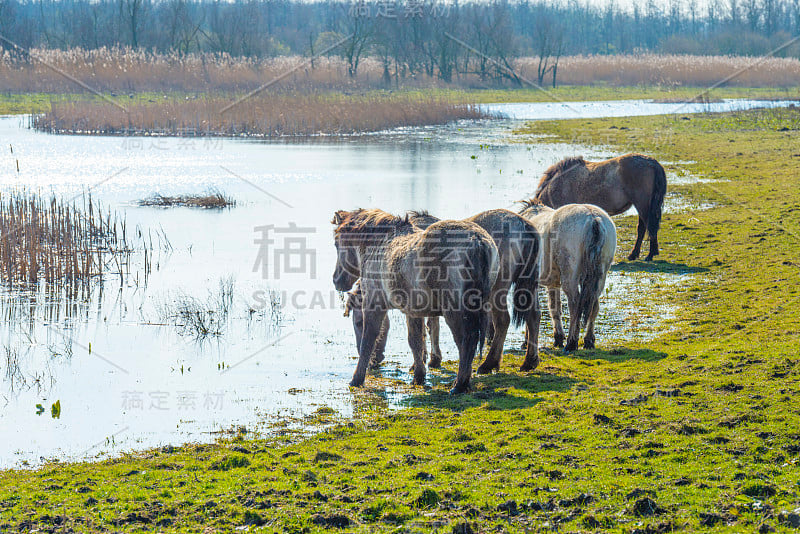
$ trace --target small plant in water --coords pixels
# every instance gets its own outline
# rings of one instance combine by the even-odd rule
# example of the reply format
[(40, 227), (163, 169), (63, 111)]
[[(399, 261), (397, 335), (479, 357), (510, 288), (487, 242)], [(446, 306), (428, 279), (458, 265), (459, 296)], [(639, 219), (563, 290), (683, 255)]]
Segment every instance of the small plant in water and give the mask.
[(212, 190), (204, 194), (172, 196), (164, 196), (157, 193), (138, 202), (140, 206), (170, 207), (181, 206), (214, 209), (228, 208), (236, 205), (236, 201), (217, 190)]

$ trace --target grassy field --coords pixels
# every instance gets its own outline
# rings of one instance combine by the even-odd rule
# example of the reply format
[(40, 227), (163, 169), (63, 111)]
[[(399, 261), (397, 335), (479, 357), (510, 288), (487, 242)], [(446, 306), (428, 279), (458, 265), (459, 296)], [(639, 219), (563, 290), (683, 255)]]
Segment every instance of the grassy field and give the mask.
[[(455, 362), (447, 363), (443, 383), (413, 395), (404, 411), (383, 413), (373, 389), (354, 393), (360, 418), (336, 423), (317, 436), (296, 440), (292, 433), (270, 440), (253, 440), (242, 434), (214, 445), (169, 447), (93, 464), (53, 464), (34, 470), (0, 472), (0, 530), (226, 532), (245, 526), (251, 532), (313, 532), (327, 530), (363, 532), (437, 531), (441, 532), (540, 531), (654, 533), (674, 531), (753, 532), (790, 531), (800, 523), (800, 418), (797, 349), (800, 338), (800, 259), (800, 188), (798, 184), (798, 111), (784, 110), (708, 115), (599, 119), (535, 123), (520, 134), (556, 134), (552, 139), (582, 138), (655, 155), (714, 182), (671, 187), (692, 200), (714, 203), (713, 210), (665, 215), (661, 235), (662, 254), (656, 263), (621, 262), (614, 268), (638, 277), (639, 300), (658, 306), (667, 301), (679, 308), (656, 339), (645, 342), (611, 342), (599, 336), (599, 349), (566, 355), (545, 349), (539, 370), (528, 375), (515, 372), (523, 357), (507, 352), (499, 374), (476, 378), (473, 394), (450, 398), (445, 391)], [(621, 252), (630, 249), (634, 233), (633, 218), (618, 219)], [(657, 276), (664, 273), (694, 273), (685, 284), (659, 284)], [(320, 410), (320, 419), (334, 417)], [(372, 388), (382, 384), (371, 376)]]

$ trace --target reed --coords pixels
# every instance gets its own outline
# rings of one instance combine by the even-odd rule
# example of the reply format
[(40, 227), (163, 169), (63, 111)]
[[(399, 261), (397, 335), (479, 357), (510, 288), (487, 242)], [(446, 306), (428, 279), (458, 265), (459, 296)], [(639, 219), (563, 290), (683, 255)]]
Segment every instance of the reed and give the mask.
[(32, 286), (41, 282), (49, 284), (88, 284), (90, 280), (100, 276), (107, 271), (106, 266), (112, 261), (121, 266), (120, 257), (129, 253), (124, 230), (124, 221), (110, 211), (103, 212), (99, 203), (94, 201), (90, 196), (84, 197), (82, 206), (60, 200), (54, 196), (47, 198), (37, 193), (15, 192), (0, 195), (0, 280), (8, 286)]
[[(210, 53), (189, 54), (161, 53), (120, 47), (89, 50), (75, 48), (66, 50), (34, 49), (30, 51), (31, 61), (20, 60), (7, 52), (0, 52), (0, 91), (11, 93), (74, 93), (81, 89), (61, 71), (98, 91), (128, 100), (143, 92), (232, 93), (250, 91), (270, 81), (270, 89), (290, 91), (333, 91), (346, 92), (387, 88), (387, 81), (383, 75), (383, 64), (378, 58), (365, 57), (360, 64), (357, 78), (349, 77), (345, 60), (335, 56), (315, 58), (313, 68), (306, 58), (299, 56), (285, 56), (257, 59)], [(724, 85), (746, 87), (797, 87), (800, 83), (800, 61), (796, 58), (694, 55), (682, 54), (565, 55), (559, 62), (557, 83), (571, 85), (630, 85), (705, 86), (713, 84), (739, 72)], [(456, 75), (451, 84), (422, 72), (390, 79), (389, 86), (400, 89), (442, 87), (468, 88), (487, 87), (477, 74), (473, 58)], [(538, 57), (520, 57), (512, 60), (512, 66), (528, 80), (536, 81)]]
[[(630, 55), (582, 55), (565, 57), (558, 64), (558, 83), (568, 85), (585, 85), (604, 84), (614, 86), (642, 85), (707, 87), (728, 79), (722, 86), (747, 87), (800, 87), (800, 60), (794, 58), (731, 56), (708, 56), (665, 54), (634, 54)], [(521, 71), (535, 80), (537, 58), (520, 58), (516, 64)]]
[(441, 124), (460, 119), (479, 119), (487, 116), (477, 105), (453, 102), (449, 99), (432, 95), (371, 93), (358, 95), (281, 93), (277, 94), (261, 94), (240, 101), (230, 96), (208, 95), (190, 99), (167, 98), (159, 101), (129, 104), (125, 109), (97, 99), (53, 102), (49, 111), (34, 117), (33, 126), (37, 129), (53, 133), (119, 135), (247, 136), (252, 137), (271, 137), (348, 134), (377, 131), (398, 127)]

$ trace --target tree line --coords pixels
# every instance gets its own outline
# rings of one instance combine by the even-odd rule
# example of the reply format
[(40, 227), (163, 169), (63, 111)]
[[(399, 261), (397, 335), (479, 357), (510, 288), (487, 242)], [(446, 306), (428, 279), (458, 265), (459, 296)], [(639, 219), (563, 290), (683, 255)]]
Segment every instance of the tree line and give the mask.
[[(240, 0), (232, 2), (216, 0), (0, 0), (0, 46), (13, 54), (24, 48), (93, 49), (105, 47), (124, 47), (180, 55), (203, 52), (258, 58), (288, 55), (339, 55), (346, 60), (349, 73), (356, 77), (360, 61), (367, 56), (380, 58), (387, 81), (424, 74), (450, 82), (454, 75), (469, 73), (484, 79), (519, 81), (509, 65), (514, 57), (538, 56), (538, 83), (557, 76), (558, 58), (564, 55), (654, 52), (723, 55), (761, 55), (775, 49), (800, 33), (800, 0), (710, 0), (702, 5), (695, 0), (645, 1), (625, 10), (612, 0), (601, 6), (577, 0), (468, 2), (428, 0), (388, 0), (354, 1)], [(777, 56), (800, 56), (800, 46), (796, 43), (778, 50)]]

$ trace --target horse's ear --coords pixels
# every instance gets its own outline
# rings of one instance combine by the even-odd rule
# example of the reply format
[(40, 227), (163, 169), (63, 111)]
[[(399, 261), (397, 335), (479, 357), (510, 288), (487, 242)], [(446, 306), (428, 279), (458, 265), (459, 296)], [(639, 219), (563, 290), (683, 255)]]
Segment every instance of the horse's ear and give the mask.
[(332, 220), (332, 224), (337, 225), (341, 225), (344, 221), (345, 215), (347, 212), (343, 210), (340, 210), (336, 211)]

